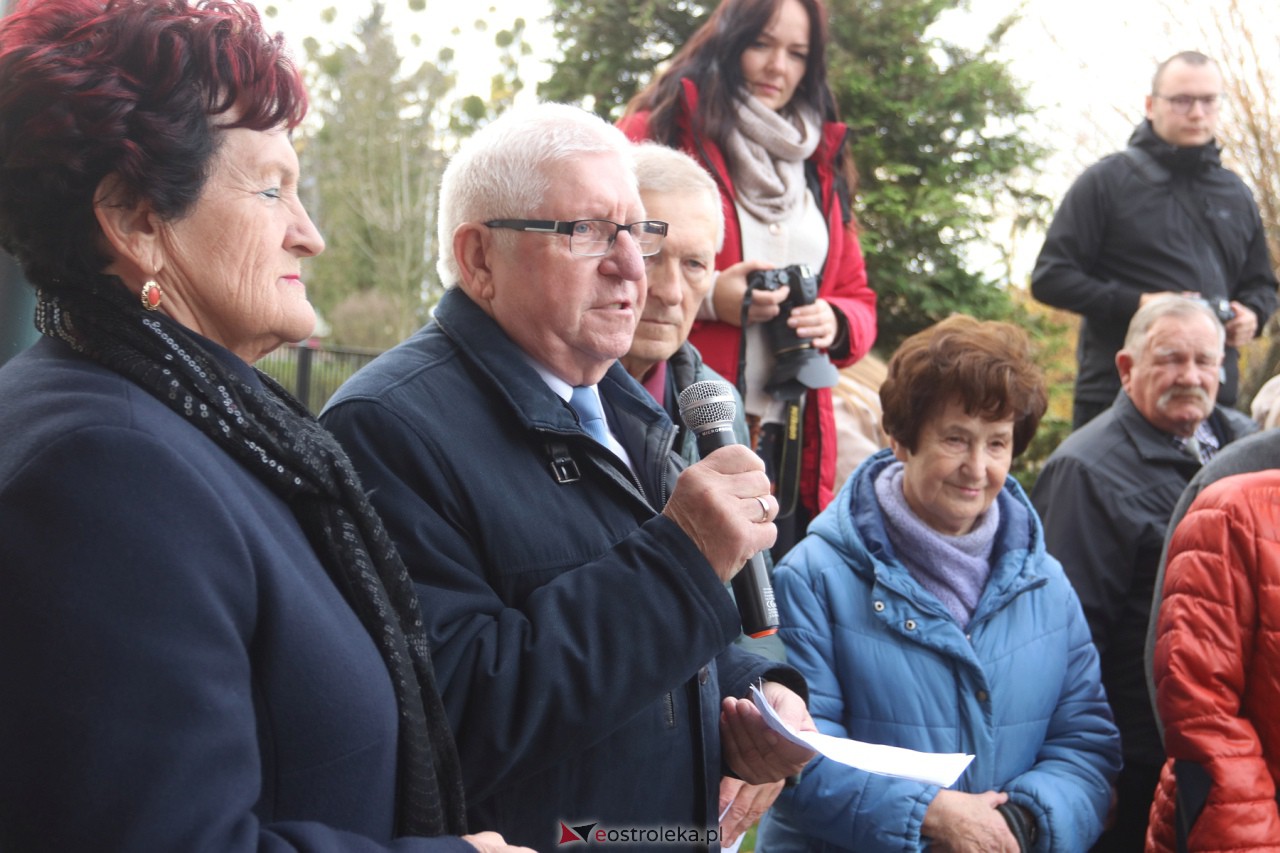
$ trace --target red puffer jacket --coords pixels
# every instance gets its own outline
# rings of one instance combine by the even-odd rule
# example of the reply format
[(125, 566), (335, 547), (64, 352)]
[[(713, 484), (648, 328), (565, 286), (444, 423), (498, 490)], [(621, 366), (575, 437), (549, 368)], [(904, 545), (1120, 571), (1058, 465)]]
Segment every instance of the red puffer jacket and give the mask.
[[(845, 124), (827, 123), (823, 129), (823, 138), (809, 161), (816, 167), (821, 196), (818, 201), (828, 220), (829, 247), (818, 294), (848, 321), (849, 351), (832, 360), (839, 368), (854, 363), (869, 351), (876, 338), (876, 297), (868, 285), (855, 222), (846, 223), (836, 188), (834, 161), (847, 132)], [(836, 469), (836, 434), (831, 389), (823, 389), (807, 394), (803, 432), (804, 446), (801, 467), (800, 499), (812, 517), (832, 501)], [(725, 218), (724, 244), (716, 259), (716, 270), (723, 270), (745, 259), (735, 201), (735, 191), (724, 156), (715, 142), (693, 133), (691, 117), (697, 113), (698, 93), (693, 81), (684, 79), (684, 109), (679, 118), (680, 148), (704, 166), (715, 178), (721, 191)], [(742, 329), (724, 322), (695, 322), (689, 341), (698, 349), (707, 365), (731, 382), (736, 382)], [(633, 142), (651, 139), (647, 110), (623, 117), (617, 125)]]
[(1154, 657), (1157, 709), (1165, 727), (1165, 745), (1169, 757), (1153, 801), (1147, 851), (1177, 851), (1174, 817), (1179, 784), (1188, 813), (1202, 808), (1191, 829), (1185, 850), (1194, 851), (1280, 850), (1280, 816), (1276, 800), (1276, 781), (1280, 776), (1280, 470), (1228, 477), (1205, 490), (1195, 501), (1171, 540)]

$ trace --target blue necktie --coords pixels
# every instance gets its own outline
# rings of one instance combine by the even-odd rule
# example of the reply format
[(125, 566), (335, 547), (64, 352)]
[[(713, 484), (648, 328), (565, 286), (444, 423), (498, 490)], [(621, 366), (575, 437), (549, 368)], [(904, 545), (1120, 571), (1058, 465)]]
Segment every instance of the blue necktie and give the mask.
[(597, 396), (592, 387), (588, 386), (575, 386), (569, 401), (572, 408), (577, 412), (583, 429), (595, 440), (606, 448), (610, 447), (608, 430)]

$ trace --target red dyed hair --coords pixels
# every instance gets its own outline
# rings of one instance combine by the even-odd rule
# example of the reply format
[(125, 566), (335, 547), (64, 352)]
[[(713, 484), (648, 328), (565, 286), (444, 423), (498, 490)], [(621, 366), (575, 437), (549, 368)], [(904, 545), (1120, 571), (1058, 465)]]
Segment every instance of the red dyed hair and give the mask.
[(956, 314), (906, 339), (890, 359), (887, 377), (880, 390), (885, 431), (909, 450), (915, 452), (921, 428), (952, 401), (959, 401), (968, 415), (976, 415), (990, 421), (1013, 419), (1013, 456), (1021, 455), (1030, 442), (1048, 405), (1043, 374), (1035, 363), (1030, 338), (1019, 328), (1009, 323), (979, 320)]
[(34, 284), (62, 287), (95, 276), (109, 263), (93, 211), (95, 193), (104, 177), (116, 176), (120, 189), (116, 204), (147, 199), (162, 218), (177, 219), (187, 213), (200, 197), (222, 130), (239, 127), (260, 130), (297, 127), (307, 111), (307, 97), (297, 69), (285, 51), (281, 35), (267, 35), (255, 8), (238, 0), (19, 0), (16, 11), (0, 21), (0, 242), (21, 261)]

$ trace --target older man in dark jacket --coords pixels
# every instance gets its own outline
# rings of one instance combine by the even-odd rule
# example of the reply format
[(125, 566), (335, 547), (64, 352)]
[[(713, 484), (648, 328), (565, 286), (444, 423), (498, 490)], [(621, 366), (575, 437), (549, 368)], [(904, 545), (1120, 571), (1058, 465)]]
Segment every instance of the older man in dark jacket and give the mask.
[(1137, 311), (1116, 362), (1123, 386), (1112, 407), (1072, 435), (1052, 454), (1030, 496), (1044, 521), (1047, 550), (1061, 561), (1080, 598), (1102, 661), (1103, 680), (1121, 735), (1125, 765), (1118, 783), (1117, 824), (1103, 835), (1094, 850), (1130, 851), (1142, 849), (1151, 797), (1165, 756), (1148, 697), (1142, 654), (1166, 525), (1185, 486), (1215, 450), (1257, 428), (1246, 415), (1214, 405), (1226, 334), (1212, 311), (1200, 301), (1165, 295)]
[[(746, 261), (717, 274), (714, 261), (724, 238), (724, 216), (716, 183), (699, 164), (683, 152), (653, 142), (635, 146), (637, 184), (647, 215), (669, 222), (669, 232), (658, 252), (646, 258), (647, 298), (633, 340), (620, 361), (630, 375), (643, 385), (672, 418), (679, 433), (676, 450), (689, 464), (699, 460), (695, 434), (683, 428), (679, 410), (679, 395), (695, 382), (727, 380), (704, 363), (700, 353), (687, 341), (703, 299), (719, 277), (742, 276), (761, 265)], [(750, 445), (741, 398), (734, 394), (738, 402), (734, 430), (739, 443)]]
[(671, 420), (615, 360), (627, 350), (645, 298), (642, 256), (660, 248), (666, 224), (644, 218), (625, 137), (592, 115), (558, 104), (506, 114), (466, 142), (445, 171), (441, 194), (442, 278), (453, 283), (426, 328), (361, 371), (337, 394), (322, 418), (345, 444), (417, 583), (442, 693), (457, 740), (473, 828), (500, 829), (509, 841), (547, 851), (569, 839), (691, 847), (716, 842), (718, 780), (726, 769), (754, 783), (773, 781), (795, 772), (812, 753), (772, 742), (756, 709), (745, 698), (750, 684), (762, 680), (771, 702), (797, 725), (812, 727), (803, 701), (804, 683), (793, 670), (738, 649), (739, 617), (724, 584), (750, 555), (771, 544), (776, 506), (759, 460), (745, 447), (724, 448), (681, 473)]
[[(724, 218), (719, 189), (709, 173), (684, 152), (656, 143), (641, 143), (634, 148), (638, 187), (647, 215), (667, 221), (669, 230), (660, 251), (646, 259), (647, 300), (629, 351), (619, 359), (630, 375), (641, 383), (672, 418), (678, 430), (676, 450), (690, 465), (700, 459), (696, 434), (683, 426), (679, 406), (680, 394), (697, 382), (718, 382), (731, 391), (737, 404), (733, 424), (735, 437), (740, 444), (751, 445), (741, 398), (722, 376), (708, 366), (688, 338), (701, 303), (717, 278), (714, 261), (724, 239)], [(724, 844), (732, 843), (770, 807), (781, 790), (781, 782), (762, 786), (748, 786), (730, 775), (720, 782), (720, 806), (728, 809), (721, 823)], [(745, 649), (775, 660), (785, 660), (785, 651), (777, 634), (755, 638), (743, 636), (738, 641)], [(719, 273), (719, 277), (741, 275), (761, 264), (745, 261)], [(772, 562), (766, 550), (764, 558), (771, 569)]]

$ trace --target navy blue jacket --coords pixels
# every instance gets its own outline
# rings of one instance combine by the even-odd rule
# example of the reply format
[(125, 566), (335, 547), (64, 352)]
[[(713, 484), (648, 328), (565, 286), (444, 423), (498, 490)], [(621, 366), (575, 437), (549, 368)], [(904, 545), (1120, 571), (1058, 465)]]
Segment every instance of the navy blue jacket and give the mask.
[[(392, 843), (397, 737), (396, 703), (387, 669), (369, 635), (322, 567), (287, 505), (209, 439), (139, 386), (78, 356), (61, 342), (44, 339), (0, 369), (0, 564), (5, 582), (0, 607), (0, 851), (474, 850), (459, 839), (408, 839)], [(213, 353), (248, 376), (248, 367), (220, 348)]]
[(462, 290), (447, 291), (428, 326), (360, 371), (333, 398), (321, 419), (345, 445), (417, 582), (444, 700), (457, 738), (473, 827), (498, 830), (511, 842), (548, 850), (560, 842), (561, 825), (599, 824), (598, 829), (714, 827), (720, 771), (718, 721), (721, 696), (743, 696), (750, 682), (764, 675), (803, 691), (793, 673), (730, 645), (741, 629), (732, 599), (694, 544), (674, 523), (659, 514), (679, 473), (671, 420), (617, 363), (599, 383), (612, 429), (629, 452), (637, 476), (582, 431), (573, 410), (548, 387), (513, 341)]

